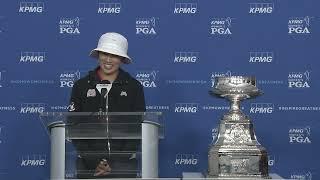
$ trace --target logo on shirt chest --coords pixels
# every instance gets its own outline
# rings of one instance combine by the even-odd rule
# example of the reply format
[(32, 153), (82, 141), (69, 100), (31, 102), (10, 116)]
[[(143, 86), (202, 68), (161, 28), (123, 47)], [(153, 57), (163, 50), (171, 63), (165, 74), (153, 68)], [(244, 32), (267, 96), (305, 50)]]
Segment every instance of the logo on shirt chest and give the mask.
[(95, 97), (96, 96), (96, 92), (95, 89), (88, 89), (87, 93), (87, 97)]
[(125, 91), (121, 91), (120, 96), (126, 96), (127, 98), (127, 92)]

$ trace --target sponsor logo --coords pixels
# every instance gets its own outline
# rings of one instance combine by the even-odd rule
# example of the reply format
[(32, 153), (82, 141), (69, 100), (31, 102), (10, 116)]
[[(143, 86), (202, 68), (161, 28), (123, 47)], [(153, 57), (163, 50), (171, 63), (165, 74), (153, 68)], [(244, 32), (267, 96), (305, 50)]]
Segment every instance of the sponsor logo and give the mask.
[(250, 113), (257, 114), (269, 114), (273, 113), (274, 109), (274, 104), (270, 103), (251, 103), (250, 112)]
[(271, 63), (273, 61), (274, 57), (274, 53), (272, 52), (249, 52), (249, 63)]
[(271, 14), (274, 10), (274, 3), (260, 3), (256, 2), (254, 3), (249, 3), (249, 14)]
[(289, 18), (288, 23), (288, 34), (292, 35), (297, 34), (311, 34), (310, 27), (311, 21), (311, 17), (307, 16), (303, 17), (293, 17)]
[[(208, 111), (213, 110), (229, 110), (230, 108), (230, 106), (218, 106), (210, 105), (206, 105), (201, 108), (204, 110), (210, 110)], [(242, 109), (245, 107), (241, 107)]]
[(207, 84), (207, 81), (203, 80), (178, 80), (174, 79), (176, 80), (166, 80), (166, 83), (169, 84), (200, 84), (202, 85)]
[(178, 2), (180, 3), (175, 3), (174, 14), (196, 14), (197, 12), (197, 3), (185, 2)]
[(217, 77), (231, 77), (232, 75), (231, 71), (227, 71), (225, 72), (212, 72), (211, 75), (211, 87), (214, 87), (215, 83), (216, 76)]
[(176, 154), (175, 165), (191, 165), (189, 166), (197, 165), (199, 162), (199, 155), (197, 154)]
[(175, 108), (174, 112), (179, 113), (197, 113), (198, 109), (198, 103), (177, 103), (175, 104)]
[(199, 52), (175, 52), (174, 63), (196, 63), (199, 58)]
[(281, 111), (320, 111), (320, 106), (309, 106), (305, 105), (307, 106), (280, 106), (277, 108)]
[(20, 113), (26, 114), (39, 113), (40, 113), (44, 112), (46, 109), (46, 104), (42, 103), (23, 103), (21, 104)]
[(20, 2), (19, 11), (17, 12), (22, 13), (32, 13), (39, 14), (44, 12), (44, 2), (31, 2), (23, 1), (25, 2)]
[(294, 173), (290, 175), (290, 179), (294, 179), (305, 180), (312, 180), (312, 174), (309, 170), (308, 172), (296, 173)]
[(231, 29), (233, 20), (235, 18), (227, 17), (225, 18), (213, 18), (210, 23), (210, 34), (213, 35), (231, 35), (232, 33)]
[(285, 82), (281, 80), (257, 80), (257, 84), (267, 84), (278, 85), (286, 83)]
[(78, 70), (76, 71), (64, 71), (64, 72), (60, 74), (59, 79), (60, 77), (60, 87), (73, 87), (75, 81), (80, 79), (80, 71)]
[(44, 52), (21, 52), (20, 59), (19, 63), (41, 63), (45, 61), (46, 57), (46, 53)]
[(288, 87), (291, 88), (310, 88), (310, 71), (307, 71), (303, 72), (293, 72), (289, 73), (288, 78)]
[(0, 106), (0, 112), (3, 111), (15, 111), (16, 109), (16, 107), (14, 106)]
[(289, 142), (292, 144), (311, 144), (311, 127), (309, 126), (305, 126), (307, 127), (300, 127), (290, 128), (289, 131)]
[(148, 110), (169, 110), (169, 106), (161, 105), (147, 105), (146, 108)]
[(63, 17), (65, 18), (60, 18), (59, 23), (59, 31), (60, 29), (59, 33), (62, 34), (68, 34), (72, 35), (76, 34), (80, 34), (80, 29), (79, 31), (80, 23), (80, 19), (79, 17), (71, 18)]
[(156, 29), (156, 18), (154, 17), (150, 17), (152, 18), (137, 18), (136, 21), (136, 34), (149, 35), (155, 35), (157, 34)]
[(275, 161), (276, 163), (275, 159), (276, 161), (275, 156), (269, 155), (268, 158), (268, 165), (271, 166), (275, 166)]
[(57, 106), (52, 106), (49, 108), (53, 111), (64, 111), (68, 110), (68, 105), (55, 105)]
[(97, 13), (100, 14), (119, 14), (121, 11), (121, 4), (120, 2), (112, 1), (104, 1), (100, 0), (98, 3), (98, 8)]
[(140, 81), (140, 82), (144, 87), (149, 88), (155, 88), (157, 87), (156, 83), (156, 79), (157, 77), (158, 71), (153, 70), (151, 71), (140, 71), (136, 73), (136, 76), (135, 76), (138, 81)]
[(211, 132), (212, 132), (212, 143), (216, 143), (215, 142), (217, 139), (219, 131), (220, 130), (216, 127), (217, 128), (213, 128)]
[(22, 156), (21, 158), (21, 162), (20, 166), (23, 167), (30, 167), (41, 166), (45, 166), (46, 162), (46, 155), (25, 155), (27, 156)]

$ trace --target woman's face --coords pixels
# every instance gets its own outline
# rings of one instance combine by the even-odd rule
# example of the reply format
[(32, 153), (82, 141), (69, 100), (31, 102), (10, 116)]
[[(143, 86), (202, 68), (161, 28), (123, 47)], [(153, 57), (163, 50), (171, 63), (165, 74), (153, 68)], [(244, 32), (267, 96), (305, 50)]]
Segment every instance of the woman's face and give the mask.
[(113, 74), (118, 72), (123, 59), (123, 57), (115, 55), (108, 53), (103, 52), (99, 52), (99, 58), (98, 56), (99, 64), (99, 65), (104, 74), (109, 75)]

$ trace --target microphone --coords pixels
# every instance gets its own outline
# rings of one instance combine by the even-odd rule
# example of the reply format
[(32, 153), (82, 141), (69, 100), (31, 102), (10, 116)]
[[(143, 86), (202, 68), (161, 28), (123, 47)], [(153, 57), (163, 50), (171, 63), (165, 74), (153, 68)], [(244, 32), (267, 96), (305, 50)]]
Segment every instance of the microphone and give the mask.
[(101, 95), (100, 98), (100, 110), (98, 111), (102, 112), (104, 110), (103, 106), (104, 98), (106, 103), (105, 110), (107, 113), (108, 111), (108, 93), (110, 90), (112, 86), (108, 80), (102, 80), (104, 81), (99, 81), (101, 82), (96, 84), (96, 88), (100, 94)]

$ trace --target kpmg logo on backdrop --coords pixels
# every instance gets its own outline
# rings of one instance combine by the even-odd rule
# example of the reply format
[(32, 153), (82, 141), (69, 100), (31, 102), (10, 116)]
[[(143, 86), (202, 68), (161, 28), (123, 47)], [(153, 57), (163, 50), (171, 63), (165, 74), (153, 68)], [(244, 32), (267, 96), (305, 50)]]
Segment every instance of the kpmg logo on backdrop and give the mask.
[(151, 71), (141, 71), (137, 72), (135, 77), (144, 87), (149, 88), (155, 88), (157, 87), (156, 83), (156, 79), (157, 77), (158, 71), (153, 70)]
[(157, 34), (156, 29), (156, 18), (154, 17), (150, 17), (152, 18), (136, 18), (136, 34), (149, 35), (155, 35)]
[(64, 72), (60, 74), (59, 79), (60, 77), (60, 87), (69, 87), (67, 88), (73, 87), (75, 81), (79, 80), (80, 78), (80, 71), (78, 70), (74, 71), (64, 71)]
[(288, 23), (288, 34), (292, 35), (295, 34), (309, 34), (311, 33), (310, 29), (311, 17), (307, 16), (303, 17), (293, 17), (289, 18)]
[(175, 3), (174, 12), (174, 14), (196, 14), (197, 12), (197, 3), (190, 2), (186, 1), (181, 1), (183, 2)]
[(311, 144), (311, 127), (309, 126), (305, 126), (307, 127), (297, 127), (289, 129), (289, 142), (292, 144)]
[(20, 166), (23, 167), (35, 167), (44, 166), (46, 165), (46, 161), (47, 159), (46, 155), (36, 154), (38, 155), (34, 154), (36, 155), (26, 155), (21, 157), (21, 162)]
[(249, 52), (249, 63), (272, 63), (274, 59), (274, 54), (273, 52), (263, 51), (258, 51), (254, 52)]
[(28, 51), (30, 52), (24, 51), (26, 52), (21, 52), (20, 59), (19, 63), (43, 63), (46, 59), (46, 52), (34, 52)]
[(196, 113), (198, 112), (198, 108), (199, 104), (197, 103), (177, 103), (175, 104), (175, 108), (174, 112), (177, 113)]
[(229, 71), (223, 72), (212, 72), (211, 75), (211, 80), (212, 84), (211, 82), (211, 87), (214, 87), (215, 83), (215, 78), (218, 77), (228, 77), (232, 76), (232, 72), (228, 70)]
[(100, 0), (98, 3), (98, 8), (97, 13), (100, 14), (120, 14), (121, 10), (121, 3), (117, 1), (104, 1)]
[(182, 52), (175, 52), (174, 63), (196, 63), (199, 58), (199, 54), (201, 53), (197, 52), (184, 52), (180, 51)]
[(21, 104), (20, 113), (25, 114), (41, 113), (45, 111), (46, 110), (46, 106), (48, 106), (44, 103), (23, 103)]
[(199, 162), (199, 154), (186, 154), (178, 153), (180, 154), (176, 154), (175, 165), (178, 165), (193, 166), (197, 165)]
[(37, 2), (27, 1), (23, 1), (25, 2), (20, 2), (19, 11), (17, 12), (22, 13), (33, 13), (37, 14), (45, 12), (44, 11), (44, 2)]
[(79, 27), (80, 29), (80, 19), (79, 17), (71, 18), (63, 17), (65, 18), (60, 18), (59, 22), (59, 26), (60, 34), (68, 34), (73, 35), (80, 34)]
[(249, 14), (269, 14), (273, 13), (274, 9), (274, 3), (270, 3), (262, 2), (264, 3), (256, 2), (254, 3), (249, 3)]
[(250, 113), (255, 114), (270, 114), (274, 112), (275, 108), (274, 109), (274, 104), (270, 103), (251, 103), (250, 112)]
[(307, 70), (308, 71), (302, 72), (292, 72), (288, 74), (288, 87), (291, 88), (310, 88), (310, 74), (311, 72)]
[(210, 23), (210, 34), (213, 35), (231, 35), (232, 33), (231, 28), (232, 26), (232, 22), (234, 18), (228, 17), (224, 18), (213, 18)]
[(297, 172), (290, 175), (290, 179), (306, 180), (312, 180), (312, 174), (309, 170), (308, 172)]

